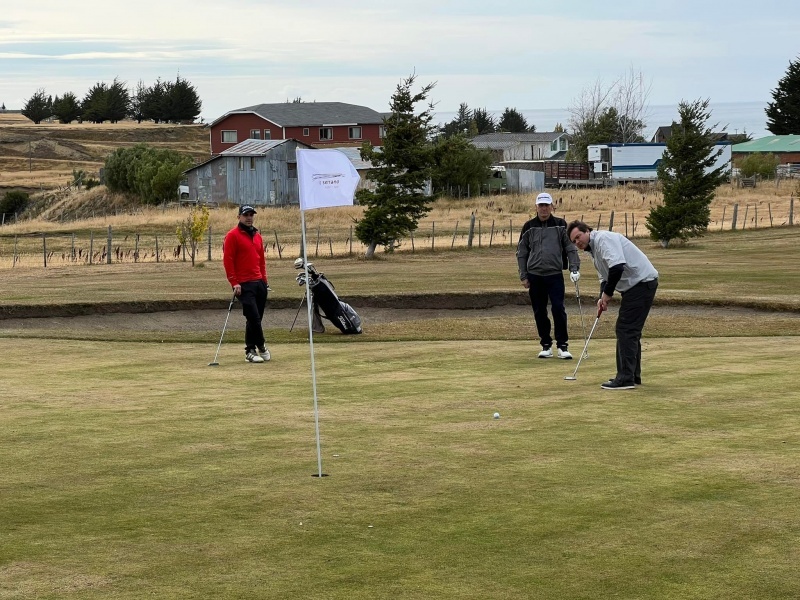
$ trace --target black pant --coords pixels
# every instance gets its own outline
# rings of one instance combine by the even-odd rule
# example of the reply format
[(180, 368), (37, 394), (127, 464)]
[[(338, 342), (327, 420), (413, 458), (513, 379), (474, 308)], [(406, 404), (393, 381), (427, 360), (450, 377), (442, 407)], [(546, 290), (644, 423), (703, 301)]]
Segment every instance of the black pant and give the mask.
[(265, 340), (262, 327), (262, 321), (265, 309), (268, 294), (266, 283), (262, 280), (257, 280), (246, 282), (241, 284), (241, 293), (239, 297), (243, 310), (243, 314), (246, 319), (245, 338), (245, 351), (265, 347)]
[(528, 273), (527, 277), (529, 284), (529, 293), (538, 333), (542, 347), (547, 348), (551, 347), (553, 340), (551, 336), (551, 323), (548, 317), (547, 308), (549, 298), (553, 319), (554, 331), (557, 347), (564, 349), (568, 347), (567, 317), (564, 305), (565, 287), (562, 273), (546, 276), (535, 275)]
[(616, 324), (616, 361), (617, 367), (616, 382), (629, 384), (641, 379), (641, 336), (644, 325), (654, 300), (658, 284), (658, 279), (648, 282), (641, 282), (625, 292), (621, 293), (622, 298)]

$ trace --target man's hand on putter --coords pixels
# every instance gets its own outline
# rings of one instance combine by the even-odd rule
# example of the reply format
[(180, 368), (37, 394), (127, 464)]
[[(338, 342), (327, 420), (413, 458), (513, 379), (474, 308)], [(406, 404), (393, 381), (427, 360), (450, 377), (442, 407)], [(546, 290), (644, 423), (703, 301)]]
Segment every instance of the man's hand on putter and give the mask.
[(608, 304), (612, 298), (603, 292), (599, 299), (597, 304), (600, 312), (604, 312), (608, 310)]
[(580, 275), (579, 271), (572, 271), (570, 274), (570, 278), (573, 283), (577, 283), (580, 279)]
[(233, 290), (236, 297), (237, 295), (237, 297), (241, 295), (241, 285), (239, 284), (237, 284), (233, 286)]

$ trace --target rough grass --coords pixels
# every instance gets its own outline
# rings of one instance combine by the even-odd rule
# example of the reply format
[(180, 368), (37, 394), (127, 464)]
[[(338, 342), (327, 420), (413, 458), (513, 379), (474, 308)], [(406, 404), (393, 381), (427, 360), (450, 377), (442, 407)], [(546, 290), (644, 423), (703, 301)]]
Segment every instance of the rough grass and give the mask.
[[(793, 449), (800, 443), (793, 369), (800, 346), (799, 338), (775, 338), (760, 346), (743, 345), (738, 338), (651, 340), (645, 351), (645, 385), (631, 392), (603, 393), (598, 386), (613, 370), (613, 342), (599, 339), (574, 383), (562, 380), (574, 364), (533, 359), (530, 344), (518, 342), (357, 343), (319, 346), (316, 357), (324, 479), (312, 478), (317, 469), (308, 348), (294, 343), (273, 345), (273, 362), (261, 366), (223, 359), (221, 367), (207, 368), (206, 348), (188, 344), (47, 343), (49, 360), (7, 362), (0, 384), (0, 524), (0, 596), (7, 598), (139, 598), (143, 596), (195, 598), (542, 598), (787, 598), (799, 596), (800, 473)], [(0, 351), (9, 356), (34, 356), (42, 350), (39, 340), (0, 340)]]

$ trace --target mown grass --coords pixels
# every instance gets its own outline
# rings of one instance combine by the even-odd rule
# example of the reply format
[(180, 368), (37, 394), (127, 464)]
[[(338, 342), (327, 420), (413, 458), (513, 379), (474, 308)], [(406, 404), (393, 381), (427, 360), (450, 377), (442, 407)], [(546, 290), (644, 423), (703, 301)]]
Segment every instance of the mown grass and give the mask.
[[(513, 341), (328, 344), (316, 349), (323, 471), (330, 476), (318, 480), (308, 348), (299, 344), (274, 344), (272, 363), (251, 366), (225, 356), (220, 367), (209, 368), (206, 345), (49, 341), (46, 360), (7, 360), (0, 383), (0, 529), (0, 596), (7, 598), (371, 598), (639, 598), (791, 598), (800, 595), (796, 566), (800, 558), (800, 473), (795, 455), (800, 440), (795, 375), (799, 338), (777, 336), (764, 345), (744, 345), (739, 338), (704, 339), (651, 339), (645, 347), (645, 385), (631, 392), (603, 393), (597, 385), (613, 372), (613, 341), (597, 339), (575, 382), (563, 381), (575, 362), (534, 360), (530, 343)], [(41, 356), (40, 341), (0, 339), (0, 352), (13, 357)]]
[[(685, 245), (675, 245), (667, 249), (650, 240), (636, 240), (660, 272), (659, 302), (729, 306), (753, 306), (769, 309), (800, 310), (800, 261), (794, 259), (800, 239), (800, 228), (781, 228), (712, 233)], [(227, 305), (229, 289), (220, 261), (216, 260), (192, 268), (190, 263), (151, 263), (7, 269), (0, 280), (0, 296), (7, 305), (40, 305), (134, 301), (172, 301), (216, 299)], [(521, 291), (513, 246), (454, 251), (383, 254), (368, 262), (359, 257), (338, 258), (310, 257), (319, 269), (327, 273), (342, 297), (399, 296), (414, 294), (470, 293)], [(295, 282), (294, 255), (281, 259), (269, 258), (268, 269), (273, 298), (297, 298), (300, 291)], [(582, 253), (581, 292), (587, 296), (597, 293), (597, 278), (588, 254)], [(568, 295), (574, 295), (574, 287), (568, 282)]]

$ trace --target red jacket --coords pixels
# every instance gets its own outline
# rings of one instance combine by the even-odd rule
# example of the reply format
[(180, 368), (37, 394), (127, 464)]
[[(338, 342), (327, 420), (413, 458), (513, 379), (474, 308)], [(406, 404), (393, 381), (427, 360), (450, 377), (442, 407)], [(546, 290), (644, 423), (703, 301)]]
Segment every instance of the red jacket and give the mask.
[(226, 234), (223, 244), (223, 262), (227, 278), (232, 286), (250, 281), (263, 280), (267, 283), (267, 273), (263, 242), (261, 235), (256, 228), (252, 237), (243, 229), (237, 225)]

